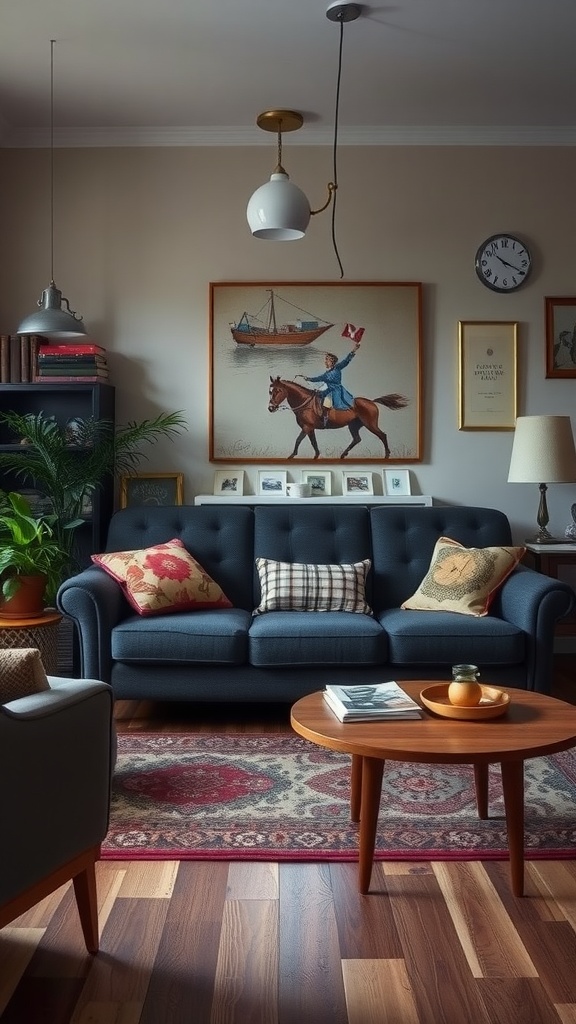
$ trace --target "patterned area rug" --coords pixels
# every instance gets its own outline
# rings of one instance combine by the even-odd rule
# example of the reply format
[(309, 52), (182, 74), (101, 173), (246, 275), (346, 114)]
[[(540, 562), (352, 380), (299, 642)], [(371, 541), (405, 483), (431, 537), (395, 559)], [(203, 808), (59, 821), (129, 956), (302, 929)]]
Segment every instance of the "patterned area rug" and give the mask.
[[(315, 746), (294, 734), (196, 735), (143, 733), (119, 736), (119, 751), (113, 786), (110, 831), (102, 847), (105, 859), (203, 859), (305, 861), (341, 861), (357, 859), (358, 827), (349, 821), (350, 757)], [(499, 769), (490, 767), (490, 819), (483, 821), (476, 816), (472, 767), (420, 765), (390, 761), (386, 764), (375, 858), (396, 860), (497, 859), (507, 858), (507, 843)], [(554, 756), (531, 759), (525, 763), (525, 846), (528, 859), (576, 857), (576, 753), (569, 751)]]

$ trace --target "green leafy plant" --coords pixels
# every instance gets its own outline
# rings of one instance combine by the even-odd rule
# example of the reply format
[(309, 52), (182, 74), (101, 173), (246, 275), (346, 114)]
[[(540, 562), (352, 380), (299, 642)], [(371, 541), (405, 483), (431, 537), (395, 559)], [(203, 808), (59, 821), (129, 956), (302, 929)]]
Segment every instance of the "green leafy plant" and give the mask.
[(18, 493), (0, 491), (0, 579), (2, 583), (2, 597), (7, 600), (14, 596), (19, 587), (19, 576), (46, 576), (45, 596), (49, 601), (54, 597), (62, 575), (69, 563), (69, 550), (58, 542), (55, 533), (55, 516), (34, 516), (27, 498)]
[(142, 450), (146, 444), (154, 444), (162, 437), (172, 438), (187, 427), (185, 419), (180, 412), (161, 414), (155, 418), (127, 424), (116, 428), (109, 420), (77, 419), (71, 424), (62, 427), (54, 417), (42, 414), (24, 414), (8, 411), (0, 414), (0, 422), (8, 427), (17, 443), (17, 448), (0, 451), (0, 468), (24, 486), (32, 487), (42, 493), (49, 505), (49, 515), (39, 519), (51, 529), (50, 540), (68, 554), (65, 564), (59, 563), (60, 582), (76, 568), (74, 553), (74, 533), (85, 520), (83, 510), (106, 478), (135, 472), (145, 454)]

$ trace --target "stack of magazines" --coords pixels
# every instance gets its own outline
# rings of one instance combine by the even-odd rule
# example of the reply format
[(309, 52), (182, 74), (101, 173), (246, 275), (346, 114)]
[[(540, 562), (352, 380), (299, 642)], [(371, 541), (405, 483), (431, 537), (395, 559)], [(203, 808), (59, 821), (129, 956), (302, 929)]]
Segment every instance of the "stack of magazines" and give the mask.
[(323, 692), (324, 699), (329, 707), (341, 722), (350, 722), (373, 721), (393, 719), (414, 719), (422, 717), (422, 709), (395, 681), (380, 684), (341, 686), (328, 684)]

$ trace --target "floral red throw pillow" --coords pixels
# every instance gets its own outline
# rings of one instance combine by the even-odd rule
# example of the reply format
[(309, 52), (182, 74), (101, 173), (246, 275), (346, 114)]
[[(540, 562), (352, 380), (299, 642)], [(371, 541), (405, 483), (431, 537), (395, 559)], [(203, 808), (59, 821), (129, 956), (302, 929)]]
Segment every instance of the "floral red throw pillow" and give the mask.
[(221, 588), (189, 553), (181, 540), (175, 538), (168, 542), (152, 546), (146, 549), (96, 554), (91, 556), (93, 562), (104, 570), (121, 585), (127, 599), (138, 614), (148, 615), (182, 611), (232, 607), (232, 603), (223, 592)]

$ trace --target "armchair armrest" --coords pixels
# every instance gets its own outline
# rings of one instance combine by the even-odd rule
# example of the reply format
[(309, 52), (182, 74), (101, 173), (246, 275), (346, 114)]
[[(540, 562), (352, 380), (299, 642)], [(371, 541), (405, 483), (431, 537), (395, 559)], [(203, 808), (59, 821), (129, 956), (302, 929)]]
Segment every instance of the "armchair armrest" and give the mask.
[(554, 648), (554, 632), (557, 621), (570, 613), (576, 604), (576, 595), (568, 584), (537, 572), (520, 564), (506, 580), (493, 605), (491, 612), (514, 624), (526, 633), (527, 655), (527, 688), (544, 693), (550, 693)]
[(110, 681), (112, 664), (111, 649), (111, 634), (113, 627), (129, 613), (129, 606), (118, 583), (100, 568), (93, 566), (65, 581), (59, 588), (56, 600), (57, 609), (75, 623), (79, 645), (80, 663), (80, 674), (84, 677)]

